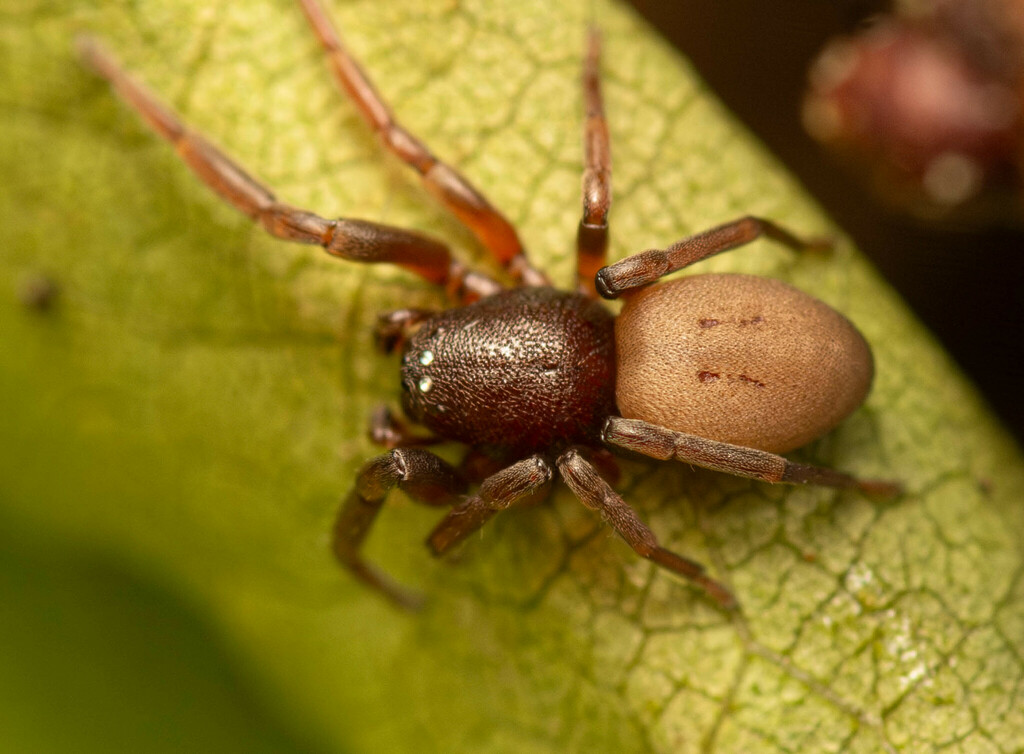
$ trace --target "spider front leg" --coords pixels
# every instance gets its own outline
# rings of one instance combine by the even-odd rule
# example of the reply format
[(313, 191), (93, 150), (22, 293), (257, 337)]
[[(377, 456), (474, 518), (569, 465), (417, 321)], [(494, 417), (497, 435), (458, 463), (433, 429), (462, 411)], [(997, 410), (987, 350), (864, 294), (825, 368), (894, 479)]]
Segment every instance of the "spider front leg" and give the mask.
[(392, 112), (360, 66), (345, 47), (320, 4), (314, 0), (300, 0), (300, 5), (328, 57), (332, 71), (339, 85), (356, 106), (361, 116), (379, 137), (384, 147), (419, 173), (425, 188), (477, 236), (480, 241), (513, 278), (526, 285), (541, 286), (551, 284), (546, 276), (531, 265), (513, 225), (460, 173), (433, 155), (422, 142), (397, 122)]
[(738, 606), (734, 596), (724, 585), (706, 575), (704, 566), (660, 546), (654, 534), (633, 509), (607, 483), (577, 449), (571, 448), (558, 458), (557, 465), (563, 479), (583, 505), (600, 513), (604, 519), (626, 542), (640, 556), (689, 580), (701, 588), (708, 596), (725, 609), (734, 609)]
[(832, 469), (793, 462), (779, 455), (752, 448), (730, 444), (664, 428), (641, 420), (610, 416), (603, 427), (602, 438), (608, 444), (661, 460), (674, 460), (734, 475), (763, 481), (796, 484), (809, 484), (837, 488), (858, 489), (866, 493), (879, 496), (892, 496), (901, 492), (901, 486), (894, 482), (878, 480), (862, 480)]
[(613, 299), (631, 290), (648, 285), (667, 275), (714, 255), (750, 243), (763, 235), (795, 250), (817, 250), (830, 248), (830, 239), (801, 239), (773, 222), (752, 216), (747, 216), (681, 240), (662, 250), (655, 249), (639, 252), (599, 271), (595, 281), (597, 290), (604, 298)]
[(588, 30), (587, 47), (583, 76), (583, 93), (586, 114), (584, 136), (583, 214), (577, 231), (577, 283), (579, 291), (592, 298), (598, 296), (594, 277), (606, 262), (608, 242), (608, 217), (611, 201), (611, 164), (610, 139), (601, 90), (600, 71), (601, 39), (597, 29)]
[(376, 444), (390, 449), (416, 447), (439, 444), (445, 440), (434, 435), (425, 435), (417, 433), (409, 422), (395, 416), (387, 405), (379, 405), (371, 415), (369, 430), (369, 439)]
[(400, 349), (409, 337), (423, 321), (434, 315), (437, 311), (415, 308), (408, 308), (385, 312), (378, 315), (374, 334), (375, 344), (382, 353), (390, 354)]
[(224, 200), (260, 224), (271, 235), (286, 240), (322, 246), (330, 254), (355, 262), (396, 264), (447, 290), (450, 294), (463, 301), (471, 301), (500, 291), (502, 286), (485, 275), (471, 271), (453, 259), (447, 246), (441, 242), (415, 232), (362, 220), (348, 219), (328, 220), (311, 212), (279, 202), (269, 188), (252, 177), (237, 163), (201, 135), (191, 130), (177, 114), (126, 73), (112, 56), (89, 36), (77, 40), (79, 54), (87, 64), (110, 83), (113, 88), (155, 132), (173, 145), (181, 158), (195, 174)]
[(339, 562), (355, 576), (400, 607), (411, 609), (418, 607), (422, 600), (418, 595), (405, 589), (363, 559), (361, 551), (364, 542), (391, 489), (396, 485), (416, 501), (431, 506), (451, 505), (466, 488), (466, 484), (454, 467), (426, 450), (399, 448), (373, 459), (364, 465), (358, 474), (355, 485), (340, 509), (334, 528), (333, 551)]
[(498, 512), (515, 505), (537, 500), (548, 493), (554, 473), (550, 464), (542, 455), (535, 455), (518, 462), (490, 476), (482, 482), (477, 493), (452, 509), (430, 534), (426, 543), (436, 557), (442, 555), (476, 531)]

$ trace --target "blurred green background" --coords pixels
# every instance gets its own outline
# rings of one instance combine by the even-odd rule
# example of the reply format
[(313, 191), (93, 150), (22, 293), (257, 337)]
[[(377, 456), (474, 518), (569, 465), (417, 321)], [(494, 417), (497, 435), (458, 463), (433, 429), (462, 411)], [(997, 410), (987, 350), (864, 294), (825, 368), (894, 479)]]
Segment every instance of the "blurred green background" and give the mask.
[[(828, 258), (802, 258), (766, 243), (709, 261), (704, 269), (779, 275), (850, 315), (875, 347), (879, 375), (871, 399), (838, 430), (798, 454), (805, 461), (904, 480), (910, 494), (892, 505), (834, 491), (769, 487), (675, 466), (626, 465), (623, 490), (667, 544), (707, 563), (741, 596), (744, 614), (725, 617), (685, 586), (642, 563), (563, 490), (552, 504), (499, 517), (451, 563), (433, 563), (419, 544), (437, 516), (395, 495), (369, 545), (369, 556), (431, 597), (422, 616), (399, 615), (338, 571), (327, 548), (331, 520), (360, 463), (377, 451), (365, 437), (366, 414), (396, 396), (395, 362), (373, 354), (370, 332), (377, 311), (400, 306), (441, 306), (439, 293), (400, 271), (347, 265), (268, 238), (214, 198), (71, 54), (74, 34), (92, 30), (170, 103), (296, 205), (428, 230), (483, 268), (489, 264), (467, 233), (430, 202), (405, 167), (388, 160), (331, 84), (320, 53), (293, 3), (271, 0), (221, 7), (187, 0), (84, 4), (19, 1), (0, 12), (0, 177), (0, 611), (0, 742), (11, 751), (235, 750), (384, 751), (765, 751), (845, 745), (848, 751), (925, 747), (952, 740), (1007, 749), (1024, 734), (1023, 714), (1013, 706), (1024, 626), (1020, 552), (1024, 482), (1019, 455), (951, 364), (847, 241)], [(330, 4), (350, 43), (408, 126), (463, 169), (517, 222), (533, 255), (564, 286), (571, 278), (580, 171), (579, 67), (584, 27), (596, 14), (606, 35), (606, 90), (615, 158), (612, 256), (654, 246), (750, 211), (810, 233), (836, 230), (775, 160), (738, 126), (683, 61), (628, 10), (610, 3), (366, 2)], [(19, 293), (38, 274), (53, 278), (60, 293), (49, 310), (26, 308)]]

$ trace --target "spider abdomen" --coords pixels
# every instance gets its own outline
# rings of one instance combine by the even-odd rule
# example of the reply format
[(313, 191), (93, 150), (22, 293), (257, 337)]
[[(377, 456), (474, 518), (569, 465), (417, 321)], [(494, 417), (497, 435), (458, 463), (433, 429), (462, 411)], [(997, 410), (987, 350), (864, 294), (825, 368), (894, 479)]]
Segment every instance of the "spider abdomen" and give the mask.
[(616, 324), (617, 358), (617, 400), (621, 415), (703, 437), (773, 452), (786, 452), (824, 435), (861, 404), (869, 389), (873, 373), (872, 355), (863, 337), (846, 318), (816, 299), (778, 280), (735, 274), (709, 274), (688, 277), (639, 290), (628, 297)]
[(615, 358), (613, 317), (603, 306), (580, 295), (543, 287), (530, 287), (504, 291), (467, 306), (441, 312), (427, 319), (406, 343), (402, 362), (403, 402), (408, 415), (442, 437), (476, 446), (489, 446), (521, 454), (556, 450), (575, 443), (597, 443), (604, 418), (614, 413)]

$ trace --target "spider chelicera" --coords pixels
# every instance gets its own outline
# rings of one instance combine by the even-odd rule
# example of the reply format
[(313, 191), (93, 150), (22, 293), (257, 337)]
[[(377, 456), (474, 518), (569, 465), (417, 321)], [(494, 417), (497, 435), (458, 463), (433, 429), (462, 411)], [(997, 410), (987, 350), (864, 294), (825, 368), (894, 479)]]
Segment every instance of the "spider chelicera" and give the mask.
[[(384, 145), (419, 174), (425, 188), (473, 232), (515, 285), (508, 286), (455, 260), (443, 242), (412, 231), (354, 219), (330, 220), (284, 203), (139, 84), (91, 37), (79, 39), (81, 57), (161, 136), (173, 144), (183, 161), (219, 196), (281, 239), (321, 245), (328, 253), (354, 262), (399, 264), (444, 289), (457, 305), (443, 311), (404, 309), (380, 315), (376, 340), (384, 352), (402, 351), (403, 408), (407, 417), (430, 432), (424, 435), (383, 408), (371, 420), (371, 437), (391, 450), (365, 464), (339, 512), (333, 538), (333, 552), (348, 571), (400, 606), (413, 607), (420, 600), (363, 559), (363, 544), (390, 490), (397, 486), (418, 502), (451, 508), (426, 541), (436, 556), (447, 552), (501, 510), (546, 497), (557, 473), (582, 503), (597, 512), (641, 556), (695, 583), (724, 608), (736, 607), (735, 597), (699, 564), (661, 546), (649, 528), (597, 470), (615, 471), (608, 447), (771, 482), (808, 483), (880, 493), (893, 493), (895, 484), (858, 479), (830, 469), (791, 462), (779, 455), (824, 434), (862, 403), (874, 372), (869, 348), (855, 327), (825, 304), (778, 281), (741, 275), (698, 275), (652, 286), (664, 275), (764, 235), (797, 250), (811, 246), (772, 222), (748, 216), (677, 242), (663, 250), (647, 250), (605, 267), (611, 182), (609, 137), (600, 84), (600, 40), (590, 30), (582, 80), (585, 107), (583, 213), (577, 233), (578, 291), (559, 291), (528, 259), (514, 227), (465, 177), (430, 153), (424, 144), (402, 127), (342, 42), (316, 0), (300, 0), (301, 7), (325, 50), (335, 78)], [(457, 468), (422, 446), (452, 440), (470, 447)], [(622, 313), (615, 319), (597, 295), (626, 300)]]

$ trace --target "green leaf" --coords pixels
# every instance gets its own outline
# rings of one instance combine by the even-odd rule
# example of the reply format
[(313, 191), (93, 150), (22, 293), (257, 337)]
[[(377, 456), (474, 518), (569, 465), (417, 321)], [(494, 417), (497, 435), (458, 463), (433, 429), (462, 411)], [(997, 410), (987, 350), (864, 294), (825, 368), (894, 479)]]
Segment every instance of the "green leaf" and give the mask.
[[(0, 590), (0, 702), (12, 751), (204, 749), (358, 751), (1014, 751), (1024, 738), (1020, 690), (1024, 659), (1024, 467), (1016, 450), (939, 349), (847, 242), (829, 256), (798, 256), (764, 242), (708, 261), (703, 270), (738, 270), (781, 277), (833, 304), (857, 323), (876, 350), (877, 380), (869, 402), (838, 430), (798, 454), (800, 459), (906, 483), (908, 495), (888, 504), (849, 493), (754, 484), (677, 465), (628, 464), (622, 489), (667, 544), (702, 560), (736, 589), (743, 615), (724, 616), (686, 586), (640, 561), (563, 490), (547, 505), (498, 517), (451, 564), (431, 561), (420, 542), (438, 515), (394, 494), (369, 544), (369, 556), (431, 597), (423, 615), (400, 615), (337, 569), (326, 548), (333, 514), (361, 462), (378, 451), (364, 437), (368, 410), (397, 397), (396, 363), (373, 352), (370, 331), (377, 312), (400, 306), (441, 306), (440, 293), (399, 270), (339, 263), (314, 250), (273, 241), (212, 196), (71, 54), (74, 34), (92, 30), (134, 71), (294, 205), (420, 229), (445, 237), (465, 260), (490, 268), (470, 236), (430, 201), (407, 169), (385, 155), (336, 90), (298, 8), (282, 0), (213, 5), (192, 0), (93, 5), (15, 0), (0, 26), (0, 179)], [(519, 226), (533, 256), (563, 286), (570, 284), (581, 171), (579, 74), (584, 28), (597, 17), (606, 36), (605, 82), (614, 153), (613, 257), (659, 245), (744, 213), (768, 216), (806, 234), (836, 231), (793, 181), (724, 111), (683, 61), (625, 9), (601, 3), (370, 2), (329, 3), (343, 32), (405, 124), (472, 177)], [(57, 281), (59, 298), (46, 312), (21, 305), (15, 291), (38, 273)]]

